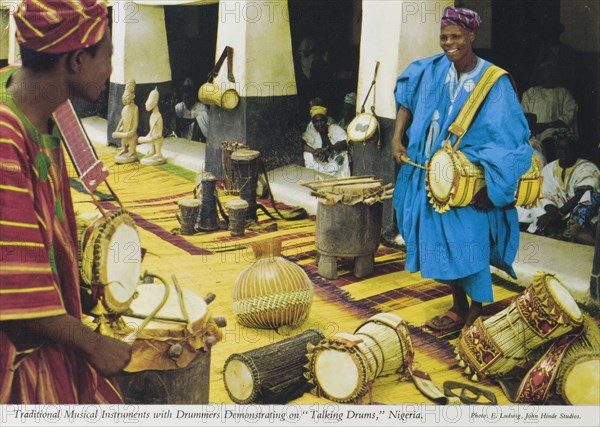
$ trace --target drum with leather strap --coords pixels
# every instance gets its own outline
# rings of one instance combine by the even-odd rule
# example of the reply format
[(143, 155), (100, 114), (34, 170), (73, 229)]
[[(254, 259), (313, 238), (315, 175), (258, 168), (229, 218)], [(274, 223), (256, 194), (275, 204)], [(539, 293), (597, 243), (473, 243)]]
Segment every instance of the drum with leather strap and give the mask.
[[(466, 206), (472, 203), (476, 194), (485, 186), (485, 173), (482, 167), (470, 161), (458, 148), (461, 141), (475, 117), (480, 107), (497, 80), (504, 75), (509, 74), (504, 70), (495, 66), (490, 66), (484, 73), (455, 120), (448, 129), (448, 135), (441, 148), (434, 153), (426, 166), (419, 165), (404, 157), (405, 162), (414, 166), (426, 169), (426, 186), (430, 203), (438, 213), (445, 213), (452, 207), (459, 207)], [(519, 179), (517, 190), (515, 194), (515, 205), (529, 207), (536, 204), (540, 197), (543, 179), (541, 175), (541, 166), (538, 159), (533, 155), (531, 168)], [(453, 146), (449, 141), (453, 135), (457, 138)]]
[[(374, 77), (361, 107), (360, 112), (349, 124), (347, 129), (348, 141), (367, 144), (371, 143), (376, 144), (379, 149), (381, 148), (380, 133), (379, 124), (375, 110), (376, 100), (375, 96), (376, 92), (375, 88), (377, 75), (380, 63), (377, 61), (375, 66)], [(369, 96), (372, 90), (373, 92), (373, 104), (370, 112), (365, 111), (365, 105)]]

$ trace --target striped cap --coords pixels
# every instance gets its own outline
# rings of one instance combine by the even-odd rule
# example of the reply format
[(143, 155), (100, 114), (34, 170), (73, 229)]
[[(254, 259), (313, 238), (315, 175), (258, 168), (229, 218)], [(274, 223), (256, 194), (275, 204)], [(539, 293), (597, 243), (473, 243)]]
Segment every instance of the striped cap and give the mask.
[(108, 24), (107, 9), (104, 1), (88, 0), (22, 0), (14, 14), (17, 30), (17, 39), (20, 45), (38, 52), (53, 54), (58, 54), (89, 47), (99, 42), (105, 34)]
[(454, 25), (463, 27), (472, 31), (478, 30), (481, 24), (481, 19), (478, 13), (472, 10), (465, 8), (460, 8), (449, 6), (444, 9), (441, 21), (441, 28)]

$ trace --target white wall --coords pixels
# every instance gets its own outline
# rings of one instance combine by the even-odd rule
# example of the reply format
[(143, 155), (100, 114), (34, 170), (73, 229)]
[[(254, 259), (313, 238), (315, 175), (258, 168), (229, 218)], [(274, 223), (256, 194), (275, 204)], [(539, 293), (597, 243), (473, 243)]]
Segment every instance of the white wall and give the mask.
[[(287, 0), (277, 0), (259, 1), (221, 0), (219, 7), (219, 23), (215, 63), (221, 54), (225, 46), (231, 46), (234, 50), (233, 70), (237, 89), (241, 96), (275, 96), (296, 95), (296, 88)], [(219, 75), (214, 82), (227, 86), (227, 68), (224, 62)]]
[(137, 84), (166, 82), (171, 80), (171, 70), (169, 60), (164, 11), (163, 7), (135, 5), (136, 7), (124, 14), (122, 9), (113, 6), (113, 28), (112, 37), (114, 50), (112, 59), (113, 71), (110, 82), (124, 84), (133, 77)]
[[(393, 91), (397, 77), (412, 61), (442, 52), (439, 43), (440, 19), (444, 7), (454, 2), (446, 0), (409, 1), (399, 0), (363, 0), (363, 18), (357, 105), (359, 110), (372, 80), (376, 61), (381, 62), (376, 84), (376, 112), (380, 117), (395, 118), (396, 112)], [(365, 106), (367, 112), (373, 104), (373, 92)]]
[(0, 59), (6, 60), (8, 59), (9, 45), (10, 36), (9, 29), (9, 19), (10, 17), (8, 9), (1, 9), (0, 12)]

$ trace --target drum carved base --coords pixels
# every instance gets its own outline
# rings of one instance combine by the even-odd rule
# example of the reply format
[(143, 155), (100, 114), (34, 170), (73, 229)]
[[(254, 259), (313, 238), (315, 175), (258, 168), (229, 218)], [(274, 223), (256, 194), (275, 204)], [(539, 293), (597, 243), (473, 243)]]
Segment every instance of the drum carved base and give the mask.
[(210, 368), (210, 351), (199, 351), (194, 359), (187, 367), (171, 370), (150, 370), (131, 373), (123, 372), (116, 377), (126, 404), (207, 404), (209, 400)]

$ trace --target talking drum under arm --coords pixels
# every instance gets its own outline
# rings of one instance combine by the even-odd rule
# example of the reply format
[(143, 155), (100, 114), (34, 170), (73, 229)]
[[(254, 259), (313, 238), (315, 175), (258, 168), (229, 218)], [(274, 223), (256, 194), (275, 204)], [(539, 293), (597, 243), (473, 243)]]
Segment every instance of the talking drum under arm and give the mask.
[[(221, 339), (221, 332), (209, 313), (206, 301), (191, 290), (170, 285), (141, 284), (138, 289), (129, 311), (122, 319), (126, 327), (116, 332), (123, 337), (135, 334), (135, 339), (132, 343), (132, 358), (130, 363), (118, 377), (119, 384), (128, 403), (169, 404), (200, 403), (208, 403), (209, 378), (210, 374), (210, 347)], [(152, 317), (152, 312), (158, 308), (157, 312)]]
[(444, 144), (443, 148), (434, 153), (427, 166), (426, 179), (427, 190), (430, 201), (436, 211), (442, 214), (452, 207), (468, 206), (478, 191), (485, 187), (485, 176), (482, 168), (473, 164), (462, 152), (456, 151), (448, 144)]
[(126, 311), (133, 298), (140, 279), (141, 264), (142, 260), (140, 239), (135, 223), (129, 214), (123, 211), (116, 211), (104, 217), (100, 214), (79, 215), (77, 219), (80, 244), (80, 271), (82, 282), (82, 298), (85, 308), (92, 308), (100, 302), (109, 313), (122, 313)]
[(531, 284), (504, 310), (484, 320), (480, 317), (465, 331), (461, 334), (458, 345), (458, 350), (461, 361), (459, 365), (465, 368), (465, 374), (475, 374), (473, 379), (477, 379), (479, 374), (492, 378), (501, 378), (523, 362), (530, 352), (544, 344), (571, 331), (582, 323), (582, 314), (574, 299), (564, 285), (553, 275), (545, 273), (538, 273)]
[(234, 353), (226, 360), (223, 373), (223, 378), (226, 389), (231, 399), (237, 404), (260, 403), (277, 403), (282, 404), (299, 397), (310, 388), (303, 374), (305, 365), (307, 364), (306, 351), (308, 344), (316, 345), (324, 336), (321, 332), (315, 329), (310, 329), (297, 335), (272, 344), (242, 353)]
[[(455, 150), (449, 143), (445, 143), (442, 148), (433, 154), (426, 168), (426, 186), (430, 203), (438, 213), (444, 213), (452, 207), (463, 207), (472, 203), (475, 196), (486, 184), (484, 171), (482, 167), (473, 163), (459, 150)], [(515, 196), (515, 205), (529, 208), (537, 204), (541, 196), (543, 180), (541, 173), (541, 164), (538, 158), (534, 154), (530, 169), (519, 179)]]
[(530, 208), (537, 205), (542, 196), (543, 181), (542, 170), (542, 164), (538, 157), (534, 154), (532, 158), (532, 163), (530, 168), (519, 180), (515, 198), (515, 205)]

